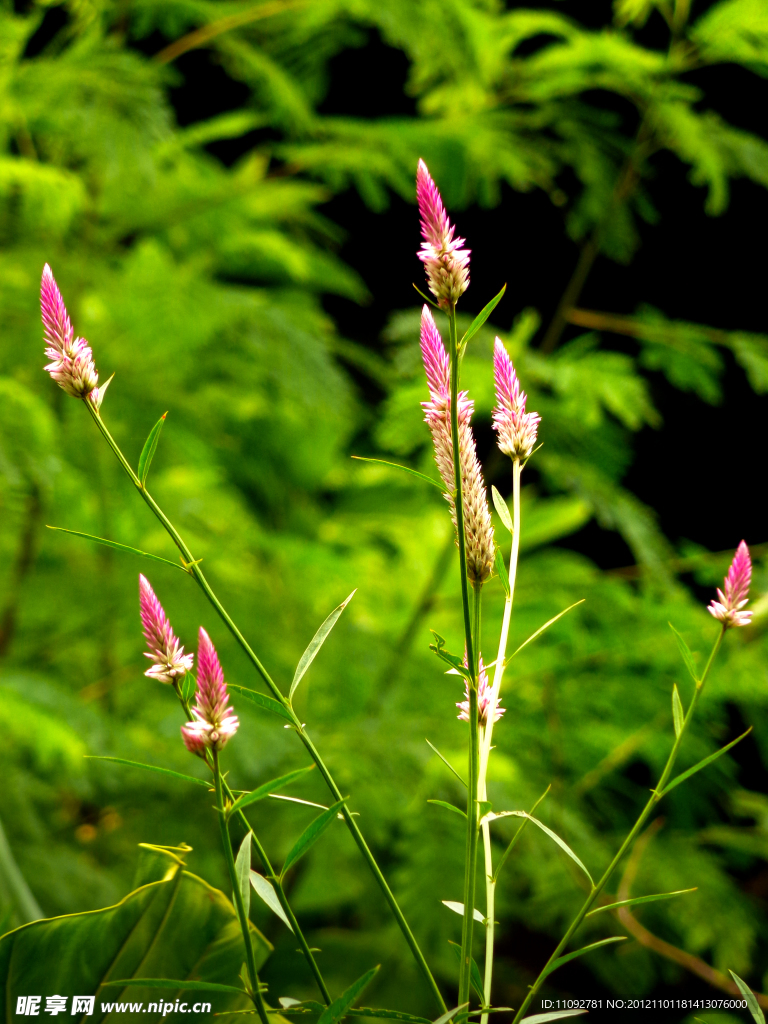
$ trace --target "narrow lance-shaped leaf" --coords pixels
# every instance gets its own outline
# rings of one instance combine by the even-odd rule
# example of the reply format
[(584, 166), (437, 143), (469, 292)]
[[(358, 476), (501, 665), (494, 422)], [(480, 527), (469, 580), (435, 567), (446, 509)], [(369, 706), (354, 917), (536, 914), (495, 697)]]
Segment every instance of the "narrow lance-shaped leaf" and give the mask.
[(345, 800), (340, 800), (318, 817), (306, 828), (292, 848), (286, 858), (281, 877), (285, 875), (286, 871), (303, 857), (335, 819)]
[(228, 690), (236, 692), (252, 703), (285, 719), (293, 724), (294, 720), (291, 712), (278, 701), (269, 696), (236, 684), (228, 683)]
[(353, 455), (352, 458), (358, 461), (363, 461), (383, 465), (405, 471), (411, 475), (416, 477), (423, 481), (431, 484), (443, 492), (448, 494), (447, 489), (441, 481), (401, 464), (379, 459), (357, 456)]
[(580, 949), (560, 957), (555, 960), (547, 967), (544, 970), (540, 976), (541, 979), (548, 976), (561, 966), (597, 948), (616, 943), (626, 941), (626, 936), (618, 936), (598, 941)]
[(672, 700), (673, 722), (675, 735), (678, 739), (682, 732), (685, 716), (677, 685), (673, 686)]
[(697, 891), (696, 886), (689, 889), (632, 898), (601, 906), (587, 913), (586, 917), (590, 917), (599, 913), (636, 905), (664, 900), (680, 895)]
[(554, 841), (580, 868), (589, 880), (594, 889), (594, 883), (592, 877), (585, 865), (569, 846), (555, 833), (540, 821), (525, 811), (506, 811), (502, 812), (488, 814), (484, 817), (486, 821), (492, 821), (496, 819), (510, 816), (521, 817), (530, 821), (538, 827)]
[(331, 612), (321, 625), (299, 661), (289, 692), (289, 699), (292, 699), (298, 685), (322, 646), (333, 627), (356, 592), (355, 590), (336, 608)]
[(660, 797), (666, 795), (677, 786), (718, 759), (747, 736), (752, 730), (752, 726), (740, 736), (713, 754), (698, 763), (671, 781), (659, 795)]
[(586, 599), (581, 599), (570, 606), (548, 621), (536, 631), (522, 644), (513, 652), (506, 661), (505, 665), (509, 663), (513, 658), (529, 644), (541, 635), (547, 629), (574, 608), (585, 602)]
[(353, 1003), (363, 991), (378, 971), (378, 965), (367, 972), (347, 989), (322, 1012), (317, 1024), (337, 1024), (344, 1016)]
[(678, 648), (682, 658), (693, 680), (698, 682), (694, 660), (691, 652), (686, 642), (682, 636), (671, 623), (668, 623), (675, 636)]
[[(501, 870), (509, 857), (523, 831), (527, 826), (529, 818), (524, 818), (501, 858), (494, 873), (493, 880), (495, 884), (498, 880)], [(551, 783), (541, 796), (535, 802), (529, 813), (531, 816), (548, 794), (551, 788)]]
[(435, 799), (428, 799), (427, 803), (442, 807), (459, 815), (466, 819), (466, 812), (448, 802)]
[(230, 816), (243, 808), (261, 800), (276, 790), (297, 780), (313, 770), (314, 764), (303, 768), (295, 770), (280, 777), (263, 784), (254, 790), (239, 797), (230, 808), (229, 812)]
[(181, 991), (214, 991), (243, 994), (243, 990), (235, 987), (217, 983), (193, 980), (137, 978), (110, 980), (101, 982), (103, 987), (110, 986), (146, 987), (166, 989)]
[(448, 768), (462, 785), (466, 788), (467, 784), (458, 772), (442, 754), (427, 738), (426, 740), (427, 744)]
[[(477, 963), (473, 956), (471, 960), (470, 977), (470, 981), (473, 989), (480, 1000), (484, 1002), (483, 985), (482, 978)], [(461, 964), (462, 952), (459, 944), (449, 940), (449, 944)]]
[(525, 1017), (519, 1024), (540, 1024), (587, 1013), (587, 1009), (570, 1009), (568, 1010), (561, 1010)]
[(137, 768), (197, 785), (210, 790), (212, 787), (210, 782), (160, 767), (115, 757), (90, 755), (85, 755), (86, 759), (100, 760)]
[(240, 846), (235, 863), (235, 870), (236, 878), (243, 904), (244, 912), (247, 919), (250, 908), (250, 880), (249, 876), (250, 872), (251, 848), (251, 832), (248, 830)]
[(142, 557), (171, 566), (187, 574), (188, 570), (181, 564), (139, 549), (126, 545), (82, 532), (48, 525), (46, 528), (59, 532), (89, 540), (107, 547), (120, 551)]
[(434, 1021), (433, 1024), (447, 1024), (461, 1011), (468, 1007), (469, 1003), (464, 1003), (448, 1011)]
[(485, 323), (505, 293), (507, 285), (505, 283), (500, 291), (482, 310), (475, 318), (467, 331), (459, 343), (461, 347), (465, 346), (469, 341)]
[(492, 500), (498, 514), (503, 524), (512, 535), (514, 532), (513, 520), (505, 500), (496, 487), (492, 484)]
[(153, 427), (146, 440), (139, 458), (138, 467), (138, 477), (142, 487), (145, 485), (149, 470), (158, 445), (160, 436), (167, 415), (166, 411)]
[(733, 979), (747, 1003), (748, 1009), (756, 1024), (765, 1024), (765, 1017), (763, 1011), (758, 1002), (757, 999), (752, 991), (741, 978), (732, 971), (729, 971)]
[[(465, 908), (462, 902), (449, 901), (443, 900), (442, 903), (448, 908), (461, 916), (464, 916)], [(473, 911), (473, 916), (475, 920), (481, 923), (485, 923), (485, 919), (482, 913), (475, 907)]]
[(293, 932), (293, 928), (280, 902), (273, 886), (270, 881), (253, 870), (250, 870), (250, 883), (257, 894), (268, 907), (284, 922), (291, 932)]
[(497, 546), (495, 558), (495, 567), (505, 592), (506, 597), (510, 598), (510, 583), (504, 557), (500, 547)]

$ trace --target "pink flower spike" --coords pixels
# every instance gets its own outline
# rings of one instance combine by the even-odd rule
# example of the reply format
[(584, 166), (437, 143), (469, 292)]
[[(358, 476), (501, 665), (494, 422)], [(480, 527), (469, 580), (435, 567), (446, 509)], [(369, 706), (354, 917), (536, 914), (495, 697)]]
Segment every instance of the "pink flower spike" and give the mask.
[[(482, 727), (487, 724), (491, 708), (492, 699), (491, 688), (488, 683), (487, 674), (483, 664), (482, 656), (480, 654), (479, 661), (478, 688), (478, 722)], [(458, 718), (464, 721), (469, 721), (469, 698), (468, 685), (465, 681), (465, 700), (455, 705), (461, 709)], [(496, 703), (493, 713), (493, 721), (497, 722), (506, 711)], [(463, 663), (467, 665), (466, 652)]]
[(140, 611), (143, 631), (150, 650), (144, 655), (154, 663), (144, 674), (162, 683), (171, 684), (180, 679), (192, 669), (193, 654), (184, 655), (184, 650), (175, 636), (163, 609), (148, 580), (141, 573), (139, 577), (140, 601)]
[(753, 612), (742, 610), (747, 603), (751, 579), (752, 565), (748, 547), (743, 539), (737, 549), (724, 581), (724, 592), (718, 588), (717, 593), (719, 601), (712, 600), (707, 610), (727, 628), (745, 626), (750, 624)]
[[(459, 392), (458, 399), (459, 455), (461, 467), (465, 537), (468, 577), (472, 583), (483, 583), (491, 574), (495, 553), (495, 543), (487, 496), (470, 423), (474, 405), (465, 392)], [(455, 482), (450, 411), (450, 365), (449, 358), (429, 308), (425, 305), (422, 312), (421, 325), (421, 347), (431, 400), (422, 404), (433, 439), (436, 463), (447, 491), (445, 496), (450, 505), (452, 521), (457, 525), (455, 501)]]
[(44, 330), (45, 353), (51, 361), (44, 368), (67, 394), (82, 399), (88, 398), (98, 385), (98, 376), (93, 359), (92, 351), (85, 338), (73, 338), (74, 332), (64, 302), (49, 265), (45, 263), (41, 285), (41, 312)]
[(240, 722), (229, 705), (229, 697), (221, 666), (215, 649), (205, 630), (201, 626), (199, 633), (197, 684), (195, 704), (191, 709), (193, 720), (181, 727), (182, 738), (189, 751), (203, 757), (205, 749), (221, 750), (238, 729)]
[(469, 285), (469, 264), (470, 250), (461, 248), (465, 243), (464, 238), (454, 238), (455, 230), (448, 218), (439, 192), (423, 160), (419, 160), (417, 172), (417, 196), (423, 242), (417, 257), (424, 263), (430, 289), (441, 308), (448, 309), (453, 307)]
[(538, 425), (541, 418), (536, 412), (526, 413), (527, 396), (521, 389), (511, 360), (501, 340), (497, 336), (494, 348), (494, 374), (497, 402), (493, 415), (493, 428), (497, 431), (498, 437), (497, 443), (501, 451), (514, 459), (528, 459), (536, 443)]

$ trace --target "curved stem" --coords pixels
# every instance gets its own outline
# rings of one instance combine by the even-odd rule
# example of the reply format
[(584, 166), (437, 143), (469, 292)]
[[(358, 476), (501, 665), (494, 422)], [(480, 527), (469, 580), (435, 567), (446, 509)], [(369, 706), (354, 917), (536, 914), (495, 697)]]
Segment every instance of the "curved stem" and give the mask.
[[(489, 707), (493, 712), (498, 704), (503, 676), (514, 595), (519, 554), (519, 544), (521, 521), (520, 506), (521, 464), (519, 458), (513, 460), (513, 525), (512, 544), (509, 567), (509, 594), (505, 602), (502, 624)], [(486, 822), (482, 826), (486, 891), (486, 942), (484, 980), (484, 1002), (487, 1007), (491, 1005), (495, 932), (495, 891), (496, 883), (493, 867), (490, 831), (490, 823)], [(480, 755), (480, 770), (478, 788), (478, 800), (487, 801), (487, 775), (495, 716), (491, 713), (482, 732)], [(488, 1014), (483, 1014), (480, 1024), (488, 1024)]]
[(252, 998), (262, 1024), (270, 1024), (260, 987), (250, 933), (250, 925), (244, 906), (237, 875), (227, 824), (223, 796), (222, 779), (218, 759), (218, 753), (214, 750), (212, 754), (216, 789), (218, 818), (224, 852), (233, 892), (234, 901), (243, 936), (248, 974), (252, 991)]
[[(164, 527), (180, 552), (184, 566), (198, 584), (263, 680), (273, 696), (289, 712), (294, 728), (336, 799), (341, 799), (340, 792), (318, 752), (307, 736), (288, 699), (283, 694), (215, 594), (186, 543), (162, 510), (139, 480), (106, 426), (98, 411), (87, 400), (85, 404), (94, 421), (125, 471), (145, 502)], [(352, 816), (344, 805), (342, 811), (346, 824), (363, 856), (382, 890), (385, 898), (442, 1012), (446, 1012), (447, 1008), (433, 976), (396, 900)]]
[(672, 772), (682, 740), (693, 715), (715, 657), (720, 647), (725, 631), (724, 626), (720, 631), (714, 644), (701, 678), (697, 683), (692, 699), (680, 730), (658, 782), (643, 810), (616, 854), (595, 886), (543, 968), (514, 1018), (513, 1024), (518, 1024), (531, 1002), (535, 997), (545, 978), (549, 966), (559, 957), (595, 902), (619, 863), (634, 841), (651, 813), (662, 797), (664, 788)]

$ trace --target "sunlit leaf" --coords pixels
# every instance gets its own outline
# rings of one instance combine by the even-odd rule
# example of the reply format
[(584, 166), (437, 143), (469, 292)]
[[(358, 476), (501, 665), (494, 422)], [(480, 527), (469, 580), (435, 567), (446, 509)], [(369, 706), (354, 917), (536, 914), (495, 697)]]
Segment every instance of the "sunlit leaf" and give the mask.
[(297, 687), (331, 631), (344, 610), (356, 592), (355, 590), (336, 608), (332, 611), (320, 626), (298, 663), (289, 692), (289, 699), (292, 699)]
[(541, 822), (525, 811), (506, 811), (508, 812), (490, 813), (485, 816), (485, 821), (491, 821), (509, 816), (522, 817), (532, 822), (553, 840), (580, 868), (589, 880), (594, 889), (594, 883), (592, 877), (585, 865), (569, 846), (555, 833)]
[(166, 411), (153, 427), (148, 436), (141, 452), (138, 463), (138, 476), (140, 483), (144, 486), (158, 445), (160, 436), (167, 415)]
[(511, 514), (505, 500), (496, 487), (492, 484), (491, 492), (494, 506), (503, 524), (512, 535), (514, 532), (514, 527)]
[(659, 894), (631, 898), (602, 906), (588, 912), (586, 917), (590, 917), (602, 912), (614, 910), (622, 907), (626, 907), (664, 900), (677, 896), (697, 891), (697, 887), (688, 889)]
[(281, 717), (292, 723), (294, 720), (290, 711), (275, 699), (269, 696), (242, 686), (231, 683), (228, 683), (228, 689), (239, 694), (252, 703)]
[[(442, 900), (442, 903), (448, 908), (461, 916), (464, 916), (464, 903), (460, 902)], [(473, 913), (474, 919), (480, 923), (484, 923), (485, 919), (481, 912), (476, 908), (474, 908)]]
[(291, 932), (293, 932), (293, 928), (280, 902), (276, 892), (271, 882), (254, 870), (250, 870), (250, 883), (257, 894), (266, 905), (284, 922)]
[(315, 768), (314, 764), (296, 770), (263, 784), (252, 791), (239, 797), (230, 808), (229, 813), (231, 815), (245, 807), (261, 800), (276, 790), (297, 780)]
[(433, 751), (443, 762), (462, 785), (466, 788), (466, 783), (458, 772), (433, 744), (426, 738), (426, 742)]
[(186, 574), (188, 574), (187, 570), (180, 562), (176, 562), (133, 547), (85, 533), (48, 525), (48, 529), (89, 540), (104, 546), (127, 553), (135, 555), (166, 564), (180, 570)]
[(510, 598), (510, 583), (506, 565), (501, 548), (497, 547), (495, 557), (495, 565), (496, 571), (500, 579), (505, 592), (506, 597)]
[(742, 740), (752, 731), (752, 726), (740, 736), (713, 754), (704, 759), (671, 781), (661, 792), (659, 796), (664, 796), (680, 784), (718, 759), (722, 756)]
[(673, 724), (676, 738), (681, 735), (683, 728), (685, 716), (678, 690), (676, 683), (673, 687), (672, 698)]
[(536, 631), (508, 657), (505, 663), (507, 663), (529, 644), (536, 639), (547, 629), (574, 608), (583, 603), (587, 599), (581, 599), (570, 606), (548, 621)]
[(520, 1024), (544, 1024), (548, 1022), (587, 1013), (587, 1009), (567, 1009), (538, 1014), (523, 1018)]
[(435, 799), (428, 799), (427, 802), (443, 808), (461, 816), (466, 819), (466, 812), (448, 802)]
[(251, 856), (251, 837), (252, 833), (248, 831), (243, 839), (238, 852), (235, 863), (235, 874), (238, 886), (243, 903), (244, 913), (247, 918), (250, 908), (250, 888), (249, 875), (251, 868), (250, 864)]
[(363, 461), (371, 463), (378, 464), (404, 471), (415, 477), (436, 487), (443, 493), (447, 493), (447, 490), (442, 482), (436, 479), (411, 468), (398, 463), (394, 463), (390, 461), (353, 455), (352, 458), (358, 461)]
[(462, 338), (459, 344), (461, 348), (466, 345), (470, 340), (484, 324), (500, 301), (505, 293), (507, 285), (505, 283), (500, 291), (482, 310), (475, 318), (467, 331)]
[(765, 1017), (763, 1011), (751, 989), (746, 984), (735, 972), (728, 970), (747, 1003), (747, 1007), (756, 1024), (765, 1024)]

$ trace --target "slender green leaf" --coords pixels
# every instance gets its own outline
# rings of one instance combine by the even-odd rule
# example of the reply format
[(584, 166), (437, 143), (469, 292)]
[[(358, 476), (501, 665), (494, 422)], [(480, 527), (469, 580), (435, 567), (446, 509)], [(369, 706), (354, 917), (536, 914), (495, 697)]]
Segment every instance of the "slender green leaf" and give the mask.
[[(497, 882), (502, 868), (506, 862), (523, 831), (527, 826), (529, 819), (524, 819), (521, 823), (499, 862), (496, 868), (493, 878), (494, 883)], [(551, 783), (541, 796), (537, 800), (534, 804), (529, 813), (532, 815), (540, 804), (548, 794), (551, 788)]]
[(698, 679), (692, 654), (687, 644), (681, 635), (670, 622), (668, 623), (674, 634), (676, 639), (678, 648), (682, 658), (694, 682), (698, 682)]
[(428, 304), (432, 306), (436, 309), (440, 309), (439, 305), (432, 299), (430, 298), (417, 287), (415, 283), (412, 285), (417, 292)]
[(82, 532), (48, 525), (47, 528), (58, 532), (62, 532), (70, 535), (83, 538), (113, 549), (146, 558), (172, 566), (187, 574), (188, 570), (178, 562), (173, 561), (133, 547)]
[(340, 800), (312, 821), (301, 835), (288, 854), (283, 867), (282, 875), (303, 857), (335, 819), (345, 800)]
[(183, 700), (190, 703), (196, 691), (196, 678), (192, 672), (188, 672), (184, 675), (181, 687), (181, 692)]
[(466, 819), (466, 812), (448, 802), (434, 799), (428, 799), (427, 802), (444, 808), (453, 812), (461, 816)]
[(500, 291), (482, 310), (475, 318), (460, 342), (460, 347), (466, 345), (469, 341), (477, 332), (481, 328), (502, 298), (505, 293), (507, 285), (505, 283)]
[(733, 972), (728, 970), (746, 1001), (748, 1009), (756, 1024), (765, 1024), (765, 1016), (753, 992), (740, 977)]
[(583, 955), (592, 950), (614, 943), (626, 941), (626, 936), (617, 936), (595, 942), (587, 946), (558, 958), (549, 965), (541, 974), (540, 978), (546, 977), (552, 973), (561, 966)]
[(407, 1024), (431, 1024), (429, 1019), (416, 1016), (400, 1011), (378, 1008), (360, 1007), (346, 1011), (348, 1016), (353, 1016), (390, 1019), (401, 1021)]
[(659, 795), (664, 796), (677, 786), (719, 758), (742, 740), (752, 731), (752, 726), (740, 736), (713, 754), (698, 763), (671, 781)]
[(251, 869), (250, 874), (250, 883), (257, 894), (266, 905), (284, 922), (291, 932), (293, 932), (293, 928), (279, 900), (276, 892), (271, 882), (267, 879)]
[(167, 415), (166, 411), (153, 427), (147, 438), (140, 455), (138, 465), (138, 477), (142, 486), (144, 486), (147, 478), (150, 467), (158, 445), (160, 436)]
[(469, 1005), (469, 1003), (464, 1003), (448, 1011), (434, 1021), (433, 1024), (447, 1024), (461, 1011), (466, 1009)]
[(238, 693), (252, 703), (285, 719), (293, 724), (294, 720), (290, 711), (277, 700), (269, 696), (236, 684), (228, 683), (228, 689)]
[(304, 799), (283, 794), (271, 793), (268, 796), (273, 799), (278, 799), (283, 801), (296, 803), (317, 808), (324, 810), (330, 809), (325, 805)]
[(426, 739), (428, 745), (432, 749), (464, 787), (466, 788), (467, 784), (466, 783), (458, 772), (450, 763), (430, 741)]
[(378, 971), (378, 965), (367, 972), (347, 989), (322, 1012), (317, 1024), (337, 1024), (344, 1016), (353, 1003), (367, 986)]
[(496, 571), (500, 579), (507, 598), (510, 598), (510, 584), (507, 569), (501, 549), (497, 546), (495, 558), (495, 565)]
[(672, 698), (673, 723), (676, 739), (680, 736), (683, 728), (685, 715), (676, 683), (673, 687)]
[(184, 991), (216, 991), (232, 993), (243, 995), (245, 990), (232, 986), (211, 982), (193, 980), (171, 979), (130, 978), (128, 979), (103, 981), (102, 986), (148, 987)]
[(492, 485), (492, 500), (498, 514), (503, 524), (511, 534), (515, 533), (511, 514), (505, 500), (496, 487)]
[[(477, 964), (474, 958), (471, 959), (470, 979), (472, 987), (481, 1001), (484, 1001), (483, 984), (482, 978)], [(453, 950), (461, 964), (462, 955), (461, 946), (457, 943), (453, 942), (449, 940), (449, 944)]]
[(352, 458), (358, 461), (364, 461), (378, 464), (402, 470), (436, 487), (444, 493), (448, 493), (447, 489), (443, 483), (435, 478), (422, 473), (407, 466), (385, 460), (357, 456), (353, 455)]
[(355, 589), (345, 600), (328, 615), (317, 631), (301, 658), (296, 669), (289, 693), (289, 700), (291, 700), (301, 680), (318, 653), (330, 632), (346, 607), (356, 592)]
[(241, 796), (234, 802), (229, 812), (230, 816), (234, 813), (251, 804), (261, 800), (283, 786), (290, 784), (313, 770), (315, 764), (295, 770), (260, 786), (252, 791)]
[[(465, 908), (462, 902), (449, 901), (443, 900), (442, 903), (448, 908), (463, 917)], [(476, 908), (474, 908), (473, 913), (474, 919), (480, 923), (484, 923), (485, 919), (482, 913)]]
[(585, 1009), (570, 1009), (568, 1010), (561, 1010), (525, 1017), (519, 1024), (545, 1024), (548, 1022), (583, 1014), (589, 1012)]
[(204, 787), (208, 790), (212, 790), (212, 783), (190, 776), (160, 767), (115, 757), (90, 755), (85, 755), (87, 759), (101, 760), (105, 761), (142, 769)]
[(540, 636), (543, 632), (574, 608), (585, 602), (586, 599), (581, 599), (570, 606), (548, 621), (536, 631), (522, 644), (518, 647), (510, 657), (506, 660), (505, 664), (507, 664), (521, 651), (530, 643)]
[(599, 907), (587, 913), (586, 917), (594, 916), (599, 913), (625, 907), (664, 900), (680, 895), (692, 892), (697, 891), (697, 886), (686, 890), (682, 890), (665, 893), (632, 898)]
[(250, 885), (249, 874), (251, 869), (250, 865), (251, 855), (251, 833), (249, 830), (243, 839), (238, 852), (235, 864), (235, 871), (238, 886), (243, 903), (244, 912), (246, 917), (248, 917), (250, 906)]
[(490, 821), (509, 816), (521, 817), (530, 821), (538, 827), (554, 841), (581, 869), (589, 880), (591, 885), (594, 887), (594, 883), (591, 875), (586, 867), (580, 859), (574, 852), (559, 836), (537, 819), (525, 811), (510, 811), (504, 812), (494, 813), (486, 815), (486, 820)]

